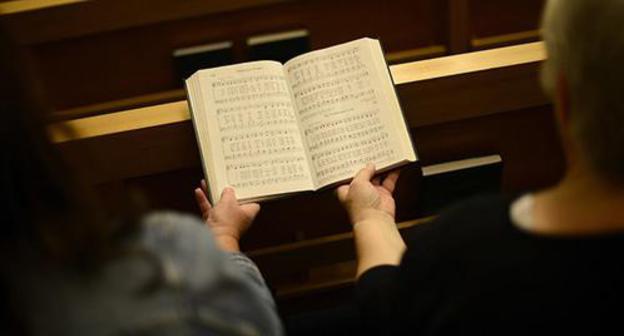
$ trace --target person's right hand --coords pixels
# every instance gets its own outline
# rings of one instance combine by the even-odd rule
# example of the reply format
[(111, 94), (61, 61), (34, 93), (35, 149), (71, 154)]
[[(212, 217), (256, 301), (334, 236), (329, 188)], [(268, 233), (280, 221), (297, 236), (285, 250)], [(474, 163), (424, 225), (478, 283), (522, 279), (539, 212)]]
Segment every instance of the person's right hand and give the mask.
[(368, 219), (381, 219), (394, 221), (395, 213), (395, 202), (392, 195), (399, 177), (399, 171), (393, 171), (382, 181), (378, 178), (373, 179), (375, 172), (375, 164), (369, 163), (366, 167), (360, 170), (350, 184), (341, 186), (337, 190), (337, 194), (338, 198), (348, 212), (353, 225)]
[(386, 265), (398, 265), (406, 247), (394, 220), (395, 212), (395, 204), (392, 194), (399, 176), (399, 171), (391, 172), (382, 183), (379, 178), (372, 179), (375, 173), (375, 165), (369, 164), (357, 174), (350, 185), (343, 185), (337, 189), (337, 196), (348, 212), (353, 226), (357, 259), (357, 273), (358, 277), (368, 270), (377, 266)]

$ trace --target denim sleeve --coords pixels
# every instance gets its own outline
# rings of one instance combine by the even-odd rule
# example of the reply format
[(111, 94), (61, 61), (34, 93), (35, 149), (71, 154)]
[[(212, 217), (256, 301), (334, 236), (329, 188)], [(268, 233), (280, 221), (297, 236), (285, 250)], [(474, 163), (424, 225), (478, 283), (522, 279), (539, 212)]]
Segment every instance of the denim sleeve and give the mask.
[(239, 334), (282, 335), (283, 331), (276, 309), (274, 301), (256, 265), (242, 253), (226, 253), (218, 249), (211, 233), (199, 219), (191, 216), (161, 212), (145, 217), (142, 241), (148, 250), (156, 254), (161, 263), (162, 273), (167, 284), (180, 288), (181, 295), (185, 295), (189, 306), (195, 313), (200, 323), (209, 326), (213, 330), (224, 330), (237, 329)]
[(244, 254), (239, 252), (237, 253), (229, 253), (229, 257), (230, 261), (240, 269), (240, 271), (244, 273), (250, 281), (250, 285), (256, 288), (257, 292), (260, 296), (265, 301), (267, 305), (275, 308), (275, 303), (271, 293), (267, 286), (265, 281), (260, 271), (254, 262), (248, 257)]

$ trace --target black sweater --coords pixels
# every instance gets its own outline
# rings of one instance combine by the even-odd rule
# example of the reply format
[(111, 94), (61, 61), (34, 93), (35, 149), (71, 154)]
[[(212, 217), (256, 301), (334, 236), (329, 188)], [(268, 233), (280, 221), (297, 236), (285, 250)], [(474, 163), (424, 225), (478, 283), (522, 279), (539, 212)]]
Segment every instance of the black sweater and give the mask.
[(552, 335), (585, 334), (622, 334), (624, 328), (618, 319), (624, 319), (623, 283), (624, 267), (624, 234), (604, 235), (585, 237), (563, 237), (541, 236), (524, 232), (513, 225), (508, 217), (511, 200), (500, 198), (480, 198), (466, 202), (447, 211), (436, 220), (418, 227), (407, 242), (408, 249), (399, 267), (381, 266), (368, 271), (360, 277), (357, 286), (358, 302), (365, 321), (375, 334), (454, 335), (528, 335), (548, 333)]

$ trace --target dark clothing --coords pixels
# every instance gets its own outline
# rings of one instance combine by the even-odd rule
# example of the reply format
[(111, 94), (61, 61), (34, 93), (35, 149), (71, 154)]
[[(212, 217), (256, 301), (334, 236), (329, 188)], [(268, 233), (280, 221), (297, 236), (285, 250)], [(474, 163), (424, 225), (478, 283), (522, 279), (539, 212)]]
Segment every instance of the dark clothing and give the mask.
[(498, 197), (484, 197), (469, 201), (450, 209), (433, 222), (420, 226), (406, 241), (408, 248), (400, 266), (383, 266), (372, 269), (363, 274), (357, 284), (358, 302), (365, 322), (378, 334), (449, 335), (519, 335), (548, 334), (555, 335), (582, 334), (622, 334), (624, 327), (618, 320), (623, 315), (624, 261), (624, 234), (600, 235), (585, 237), (566, 237), (542, 236), (525, 232), (515, 226), (509, 217), (511, 200)]

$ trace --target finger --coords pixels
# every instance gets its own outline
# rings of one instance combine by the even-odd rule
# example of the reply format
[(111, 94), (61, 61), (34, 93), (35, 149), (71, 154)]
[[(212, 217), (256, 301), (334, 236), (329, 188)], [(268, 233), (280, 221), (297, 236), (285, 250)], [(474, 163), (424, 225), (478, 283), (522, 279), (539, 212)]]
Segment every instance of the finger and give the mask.
[(348, 193), (349, 189), (349, 185), (342, 185), (336, 189), (336, 193), (338, 198), (340, 202), (344, 203), (346, 200)]
[(354, 182), (367, 182), (371, 180), (375, 173), (375, 165), (372, 163), (368, 163), (365, 168), (361, 169), (357, 174), (354, 179)]
[(194, 192), (196, 200), (202, 214), (203, 215), (207, 215), (212, 207), (204, 192), (199, 188), (195, 188)]
[(400, 171), (399, 170), (395, 170), (395, 171), (390, 172), (386, 178), (384, 180), (382, 186), (391, 193), (394, 192), (395, 188), (396, 188), (396, 184), (400, 175)]
[(230, 187), (226, 187), (222, 192), (221, 197), (219, 202), (221, 202), (225, 204), (237, 204), (237, 201), (234, 189)]
[(207, 184), (205, 179), (202, 179), (200, 182), (201, 187), (203, 191), (207, 194), (208, 194), (208, 189)]
[(196, 200), (202, 211), (207, 210), (205, 211), (211, 210), (212, 206), (203, 190), (199, 189), (201, 188), (196, 188), (194, 191)]
[(246, 214), (246, 216), (252, 220), (256, 217), (259, 212), (261, 208), (259, 204), (257, 203), (247, 203), (249, 204), (244, 204), (240, 206), (242, 211)]
[(201, 191), (201, 193), (205, 196), (203, 197), (208, 198), (208, 194), (209, 196), (207, 189), (205, 187), (205, 183), (203, 186), (201, 182), (200, 181), (200, 186), (195, 189), (197, 192), (197, 190)]

